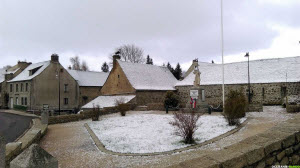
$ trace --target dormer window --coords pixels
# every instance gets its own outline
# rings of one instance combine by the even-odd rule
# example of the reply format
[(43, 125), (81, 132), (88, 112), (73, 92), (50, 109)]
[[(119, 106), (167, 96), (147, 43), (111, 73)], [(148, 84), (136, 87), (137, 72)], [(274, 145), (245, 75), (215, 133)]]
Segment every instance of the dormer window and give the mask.
[(40, 67), (37, 67), (33, 69), (29, 70), (29, 76), (30, 76), (36, 73), (42, 66), (38, 66)]

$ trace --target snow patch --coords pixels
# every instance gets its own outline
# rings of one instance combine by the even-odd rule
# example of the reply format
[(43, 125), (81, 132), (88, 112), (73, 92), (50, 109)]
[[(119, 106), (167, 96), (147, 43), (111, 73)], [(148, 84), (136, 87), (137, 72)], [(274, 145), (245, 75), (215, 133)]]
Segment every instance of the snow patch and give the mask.
[[(173, 115), (149, 114), (140, 112), (143, 114), (128, 114), (127, 116), (123, 117), (115, 115), (111, 117), (103, 118), (99, 121), (89, 123), (89, 125), (94, 132), (107, 149), (115, 152), (126, 153), (148, 153), (169, 151), (189, 146), (189, 145), (183, 143), (181, 137), (174, 135), (175, 128), (169, 124), (173, 119)], [(199, 127), (195, 134), (196, 142), (200, 143), (216, 137), (236, 128), (235, 126), (229, 126), (223, 116), (202, 115), (196, 124), (200, 126)]]

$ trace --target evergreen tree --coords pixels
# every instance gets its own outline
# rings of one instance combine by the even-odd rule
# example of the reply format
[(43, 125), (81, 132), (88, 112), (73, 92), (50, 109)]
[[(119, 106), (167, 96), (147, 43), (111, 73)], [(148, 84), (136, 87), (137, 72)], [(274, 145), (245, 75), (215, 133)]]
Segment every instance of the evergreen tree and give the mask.
[(212, 64), (214, 64), (214, 60), (212, 60)]
[(109, 67), (107, 63), (105, 62), (104, 62), (101, 68), (103, 72), (108, 72), (109, 71)]
[(147, 55), (146, 62), (146, 64), (150, 64), (153, 65), (153, 62), (152, 57), (151, 59), (149, 55)]
[(169, 69), (172, 74), (173, 74), (174, 70), (170, 63), (168, 61), (167, 66), (168, 70)]
[(173, 74), (177, 80), (181, 79), (182, 75), (182, 70), (179, 63), (178, 63), (173, 73)]

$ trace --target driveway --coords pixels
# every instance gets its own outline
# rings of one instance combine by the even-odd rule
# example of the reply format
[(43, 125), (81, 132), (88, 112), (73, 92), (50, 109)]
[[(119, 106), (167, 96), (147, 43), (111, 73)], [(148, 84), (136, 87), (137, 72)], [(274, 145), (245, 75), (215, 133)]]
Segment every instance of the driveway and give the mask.
[(28, 129), (33, 118), (34, 117), (30, 117), (13, 114), (5, 113), (0, 111), (0, 124), (1, 122), (0, 130), (0, 134), (4, 136), (6, 139), (7, 143), (12, 142), (13, 142), (20, 136)]

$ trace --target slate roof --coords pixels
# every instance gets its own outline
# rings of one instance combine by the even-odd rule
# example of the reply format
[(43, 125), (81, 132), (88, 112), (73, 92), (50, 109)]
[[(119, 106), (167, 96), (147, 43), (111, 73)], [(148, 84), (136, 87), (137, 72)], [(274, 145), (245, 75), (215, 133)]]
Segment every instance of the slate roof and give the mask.
[(79, 86), (103, 86), (109, 74), (110, 73), (101, 72), (87, 71), (69, 70), (69, 69), (67, 70), (74, 79), (78, 81)]
[(136, 90), (175, 90), (174, 86), (176, 85), (177, 80), (169, 70), (167, 67), (158, 66), (145, 64), (134, 63), (126, 62), (118, 60), (118, 62), (129, 81)]
[[(300, 57), (288, 57), (284, 58), (266, 59), (250, 61), (250, 83), (271, 83), (286, 82), (286, 78), (288, 82), (300, 82)], [(225, 84), (243, 84), (248, 83), (248, 62), (246, 61), (244, 62), (230, 63), (224, 64)], [(199, 62), (199, 69), (201, 73), (200, 78), (200, 85), (209, 85), (222, 84), (222, 65), (220, 64), (205, 63)], [(195, 74), (190, 73), (184, 80), (177, 82), (176, 86), (181, 86), (192, 85), (195, 78)], [(287, 78), (285, 77), (287, 73)]]
[[(35, 77), (45, 70), (50, 64), (51, 61), (44, 61), (46, 62), (42, 62), (29, 65), (26, 69), (24, 69), (21, 73), (11, 80), (7, 82), (27, 81), (33, 79)], [(33, 75), (30, 75), (30, 70), (32, 70), (36, 68), (37, 68), (40, 67)]]

